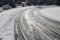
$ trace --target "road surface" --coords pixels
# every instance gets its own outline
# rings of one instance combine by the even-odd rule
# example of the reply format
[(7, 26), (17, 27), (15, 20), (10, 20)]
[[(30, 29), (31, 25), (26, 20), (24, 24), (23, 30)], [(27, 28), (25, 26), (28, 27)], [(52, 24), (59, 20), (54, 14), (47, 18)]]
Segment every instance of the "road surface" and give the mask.
[[(45, 8), (48, 9), (47, 11), (44, 11), (43, 8), (41, 9), (35, 7), (35, 8), (32, 8), (32, 9), (27, 10), (23, 12), (21, 14), (16, 17), (16, 19), (15, 19), (15, 25), (14, 25), (14, 29), (15, 29), (15, 40), (60, 40), (60, 21), (56, 20), (56, 19), (59, 19), (60, 20), (60, 18), (58, 17), (58, 13), (60, 15), (59, 13), (60, 13), (59, 10), (60, 10), (60, 7), (57, 8), (57, 7), (55, 7), (55, 10), (53, 10), (54, 9), (54, 7), (51, 10), (49, 8)], [(53, 12), (57, 10), (58, 12)], [(50, 15), (46, 15), (49, 14), (49, 12), (50, 12)], [(50, 10), (50, 11), (48, 11), (48, 10)], [(50, 12), (52, 10), (52, 12)], [(45, 15), (44, 12), (45, 12)], [(57, 13), (57, 16), (56, 13)], [(56, 18), (55, 15), (56, 15)], [(48, 16), (46, 17), (46, 16)], [(52, 16), (50, 17), (50, 16)], [(42, 10), (42, 11), (41, 10)], [(41, 11), (41, 12), (40, 12)], [(54, 14), (55, 13), (55, 14)], [(53, 14), (54, 14), (54, 15)], [(53, 17), (53, 18), (52, 18)], [(55, 19), (54, 19), (55, 18)]]
[(31, 7), (19, 7), (21, 8), (16, 8), (4, 11), (0, 13), (0, 38), (2, 38), (4, 40), (14, 40), (14, 23), (16, 15), (20, 14), (20, 12), (22, 12), (28, 9), (33, 8)]
[[(32, 7), (19, 7), (19, 8), (14, 8), (14, 9), (11, 9), (7, 11), (4, 11), (0, 13), (0, 38), (2, 38), (3, 40), (14, 40), (14, 39), (17, 39), (17, 40), (59, 40), (60, 39), (60, 25), (59, 25), (59, 22), (56, 21), (54, 20), (48, 19), (48, 18), (46, 18), (45, 16), (43, 17), (43, 15), (40, 15), (41, 12), (42, 12), (41, 10), (45, 8), (49, 8), (51, 6), (47, 7), (45, 6), (45, 7), (41, 7), (41, 6), (39, 7), (32, 6)], [(16, 35), (15, 35), (15, 38), (14, 38), (14, 32)], [(16, 30), (14, 31), (14, 30)], [(41, 12), (40, 11), (41, 11)], [(18, 35), (17, 35), (18, 34)]]

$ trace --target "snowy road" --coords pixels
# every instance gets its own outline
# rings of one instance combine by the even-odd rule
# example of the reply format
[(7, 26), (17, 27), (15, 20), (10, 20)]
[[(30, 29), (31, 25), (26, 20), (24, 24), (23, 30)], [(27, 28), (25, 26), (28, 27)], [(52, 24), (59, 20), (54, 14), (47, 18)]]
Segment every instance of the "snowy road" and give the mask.
[(14, 40), (14, 22), (16, 15), (20, 14), (20, 13), (29, 9), (33, 7), (23, 7), (25, 8), (20, 7), (22, 8), (17, 8), (6, 11), (5, 11), (1, 13), (0, 14), (0, 38), (2, 38), (4, 40)]
[[(55, 22), (54, 20), (49, 19), (44, 16), (45, 14), (44, 13), (45, 11), (43, 12), (41, 10), (44, 9), (42, 7), (35, 7), (35, 6), (32, 6), (32, 7), (20, 7), (20, 8), (11, 9), (7, 11), (4, 11), (4, 12), (0, 13), (0, 38), (2, 38), (3, 40), (14, 40), (14, 27), (17, 27), (19, 29), (20, 34), (18, 33), (18, 31), (15, 31), (15, 32), (17, 32), (17, 33), (19, 35), (18, 37), (21, 37), (21, 38), (18, 38), (18, 40), (59, 40), (60, 39), (60, 32), (59, 31), (60, 31), (60, 26), (59, 23)], [(44, 7), (44, 8), (48, 8), (48, 7)], [(43, 13), (43, 14), (40, 14), (40, 13)], [(17, 24), (18, 26), (16, 26)], [(21, 28), (20, 26), (22, 26)], [(15, 30), (17, 30), (16, 28)], [(16, 39), (17, 37), (15, 38)], [(51, 17), (51, 18), (53, 18)], [(14, 22), (16, 22), (14, 23)], [(14, 25), (14, 24), (16, 24)], [(52, 26), (50, 27), (50, 26)], [(56, 26), (58, 26), (56, 27)], [(31, 33), (33, 33), (31, 34)], [(23, 34), (21, 35), (21, 34)], [(54, 35), (56, 35), (54, 36)], [(50, 7), (50, 6), (49, 6)], [(41, 12), (40, 11), (41, 11)], [(44, 14), (44, 15), (43, 14)], [(60, 15), (60, 14), (59, 14)], [(46, 15), (47, 16), (47, 15)], [(44, 16), (44, 17), (43, 17)], [(56, 17), (55, 17), (56, 18)], [(47, 20), (46, 20), (47, 19)], [(60, 19), (59, 19), (60, 20)], [(19, 25), (18, 25), (19, 24)]]
[[(15, 33), (16, 35), (15, 35), (15, 40), (60, 40), (60, 25), (59, 24), (60, 24), (60, 21), (57, 21), (60, 20), (60, 18), (58, 17), (58, 15), (60, 15), (59, 13), (60, 13), (58, 10), (60, 10), (60, 7), (58, 7), (59, 8), (55, 7), (55, 9), (54, 8), (50, 9), (48, 8), (47, 13), (46, 10), (43, 10), (43, 9), (41, 10), (39, 8), (32, 8), (32, 9), (30, 9), (23, 12), (21, 15), (17, 16), (17, 18), (15, 19), (15, 26), (14, 27), (15, 27)], [(47, 14), (50, 14), (50, 15), (47, 15)], [(56, 20), (56, 17), (58, 20)], [(50, 12), (52, 10), (52, 12)], [(57, 10), (58, 12), (56, 12)], [(54, 15), (52, 15), (53, 13)], [(56, 13), (57, 13), (57, 16)], [(44, 14), (44, 13), (46, 13)], [(48, 16), (46, 17), (46, 16)], [(55, 18), (53, 19), (53, 18)], [(57, 9), (56, 8), (57, 8)], [(54, 10), (53, 9), (54, 9)], [(49, 11), (50, 10), (50, 11)], [(55, 12), (54, 11), (55, 11)], [(55, 13), (55, 14), (54, 13)], [(55, 16), (56, 15), (56, 16)]]

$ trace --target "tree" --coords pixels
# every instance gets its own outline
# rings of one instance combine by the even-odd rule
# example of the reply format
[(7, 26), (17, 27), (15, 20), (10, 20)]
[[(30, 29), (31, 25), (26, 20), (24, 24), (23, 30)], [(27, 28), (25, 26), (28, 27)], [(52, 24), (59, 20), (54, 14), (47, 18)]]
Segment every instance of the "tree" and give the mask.
[(49, 5), (55, 4), (55, 0), (48, 0), (46, 1), (48, 6)]
[(9, 5), (14, 8), (16, 7), (15, 0), (7, 0)]
[(56, 4), (59, 5), (60, 5), (60, 0), (56, 0)]
[(0, 1), (0, 7), (4, 6), (3, 5), (3, 1), (1, 0)]

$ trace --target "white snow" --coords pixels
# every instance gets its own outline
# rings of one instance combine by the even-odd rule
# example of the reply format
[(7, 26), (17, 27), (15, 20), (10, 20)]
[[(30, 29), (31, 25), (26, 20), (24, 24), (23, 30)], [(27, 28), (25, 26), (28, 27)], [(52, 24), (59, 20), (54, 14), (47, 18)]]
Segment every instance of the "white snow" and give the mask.
[(51, 7), (49, 8), (48, 8), (40, 10), (40, 13), (41, 15), (54, 20), (59, 21), (60, 21), (60, 7)]
[(4, 40), (14, 40), (14, 23), (15, 17), (22, 11), (30, 8), (32, 7), (19, 7), (21, 8), (17, 8), (11, 9), (7, 11), (7, 10), (0, 13), (0, 38), (2, 38)]
[[(21, 13), (21, 11), (31, 8), (35, 8), (33, 6), (31, 7), (20, 7), (8, 10), (9, 11), (4, 11), (0, 13), (0, 38), (2, 38), (4, 40), (14, 40), (14, 21), (17, 15)], [(54, 8), (48, 8), (40, 10), (42, 16), (43, 16), (56, 20), (60, 21), (60, 17), (59, 19), (60, 15), (60, 7), (56, 7)], [(37, 14), (36, 13), (36, 15), (37, 15)]]

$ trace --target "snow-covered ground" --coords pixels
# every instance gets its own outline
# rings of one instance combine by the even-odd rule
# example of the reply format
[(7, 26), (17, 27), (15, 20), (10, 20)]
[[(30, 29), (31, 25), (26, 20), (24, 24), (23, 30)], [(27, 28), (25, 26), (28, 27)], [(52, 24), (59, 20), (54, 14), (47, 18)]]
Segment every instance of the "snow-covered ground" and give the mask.
[[(26, 10), (29, 10), (35, 8), (34, 6), (31, 7), (31, 6), (30, 7), (18, 7), (18, 8), (10, 9), (10, 10), (7, 10), (0, 13), (0, 38), (2, 38), (3, 40), (14, 40), (14, 22), (17, 15), (21, 14), (21, 12), (23, 12), (26, 13), (27, 11)], [(43, 13), (44, 14), (45, 11), (43, 12), (42, 10), (41, 13)], [(36, 13), (36, 11), (34, 11), (33, 13)], [(30, 13), (34, 10), (30, 11)], [(24, 12), (25, 10), (26, 12)], [(48, 6), (51, 7), (51, 6)], [(37, 11), (39, 10), (39, 9)], [(49, 14), (47, 13), (47, 14)], [(36, 10), (36, 9), (35, 9)], [(56, 10), (56, 9), (55, 9)], [(29, 12), (29, 11), (28, 11)], [(36, 15), (37, 15), (37, 14)]]
[[(46, 9), (46, 7), (43, 9), (42, 10), (40, 6), (40, 10), (39, 8), (33, 8), (29, 10), (25, 11), (19, 16), (18, 15), (15, 21), (15, 33), (17, 36), (18, 37), (14, 37), (18, 40), (60, 40), (60, 21), (57, 21), (60, 20), (60, 16), (59, 18), (60, 12), (60, 7), (54, 7), (51, 6), (47, 7)], [(57, 20), (55, 20), (56, 18)], [(50, 8), (49, 9), (49, 7), (50, 7)], [(52, 18), (52, 19), (51, 20), (51, 18)]]
[(31, 7), (19, 7), (21, 8), (16, 8), (4, 11), (0, 13), (0, 38), (2, 38), (4, 40), (14, 40), (14, 23), (15, 17), (19, 14), (20, 14), (21, 11), (24, 11), (30, 8), (33, 8)]
[(59, 21), (60, 21), (60, 7), (51, 7), (53, 8), (48, 8), (40, 10), (41, 14), (41, 15), (54, 20)]

